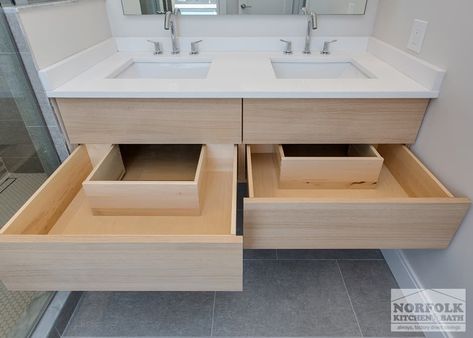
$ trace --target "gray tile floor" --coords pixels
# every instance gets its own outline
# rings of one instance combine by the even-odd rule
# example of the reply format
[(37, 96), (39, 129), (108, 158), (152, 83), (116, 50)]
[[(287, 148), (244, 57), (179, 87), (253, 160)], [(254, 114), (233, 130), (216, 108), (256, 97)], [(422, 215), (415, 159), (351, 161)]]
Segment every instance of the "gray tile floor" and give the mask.
[[(0, 281), (0, 337), (9, 337), (15, 333), (21, 332), (21, 328), (29, 330), (33, 324), (26, 319), (30, 318), (34, 318), (39, 316), (42, 309), (42, 305), (31, 307), (35, 303), (41, 303), (47, 300), (47, 294), (39, 292), (11, 292), (6, 289), (4, 285)], [(0, 229), (42, 184), (46, 180), (47, 176), (42, 173), (25, 174), (13, 173), (9, 173), (7, 177), (0, 181)]]
[(390, 334), (390, 289), (398, 286), (379, 250), (275, 250), (249, 251), (244, 252), (244, 292), (193, 292), (185, 293), (163, 292), (90, 292), (84, 293), (64, 333), (63, 337), (220, 336), (252, 337), (256, 336), (303, 337), (402, 337), (406, 335)]
[[(166, 292), (85, 292), (82, 297), (64, 332), (62, 337), (159, 337), (166, 336), (275, 337), (405, 337), (406, 335), (390, 334), (390, 290), (397, 287), (394, 277), (379, 250), (244, 250), (244, 292), (190, 292), (186, 293)], [(239, 187), (238, 210), (238, 233), (242, 235), (242, 198), (247, 194), (243, 185)]]

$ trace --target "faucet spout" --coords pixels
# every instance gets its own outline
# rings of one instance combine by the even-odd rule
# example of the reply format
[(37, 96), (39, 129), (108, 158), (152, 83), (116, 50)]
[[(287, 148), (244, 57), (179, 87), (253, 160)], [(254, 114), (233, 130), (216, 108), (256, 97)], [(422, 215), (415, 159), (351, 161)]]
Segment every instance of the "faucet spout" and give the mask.
[(165, 16), (164, 25), (164, 29), (170, 31), (172, 44), (172, 54), (179, 54), (180, 52), (179, 44), (177, 36), (177, 25), (176, 14), (170, 11), (168, 11)]
[(309, 11), (305, 6), (302, 10), (302, 14), (307, 16), (307, 27), (305, 39), (305, 44), (303, 52), (305, 54), (311, 54), (311, 38), (312, 30), (316, 30), (318, 27), (318, 22), (317, 15), (314, 11)]

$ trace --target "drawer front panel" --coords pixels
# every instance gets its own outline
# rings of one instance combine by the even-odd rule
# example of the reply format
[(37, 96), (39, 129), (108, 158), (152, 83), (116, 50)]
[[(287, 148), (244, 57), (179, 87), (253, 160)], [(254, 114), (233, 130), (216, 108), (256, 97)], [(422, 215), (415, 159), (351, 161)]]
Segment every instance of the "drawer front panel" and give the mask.
[(65, 128), (71, 143), (80, 144), (91, 144), (96, 143), (115, 144), (157, 143), (164, 144), (204, 144), (208, 143), (223, 144), (241, 144), (241, 99), (101, 99), (56, 99)]
[(247, 144), (281, 144), (314, 143), (325, 144), (329, 143), (376, 144), (380, 143), (391, 144), (414, 143), (428, 104), (428, 99), (244, 99), (243, 142)]
[(246, 199), (244, 206), (244, 248), (255, 249), (368, 249), (372, 249), (447, 248), (468, 208), (468, 203), (440, 203), (424, 201), (413, 202), (398, 200), (388, 202), (370, 201), (321, 202), (261, 200)]
[(237, 291), (242, 290), (242, 243), (237, 237), (222, 237), (218, 239), (205, 239), (200, 243), (191, 243), (196, 240), (189, 237), (190, 242), (170, 239), (168, 243), (152, 238), (147, 242), (135, 241), (131, 238), (100, 240), (95, 241), (91, 238), (84, 238), (79, 242), (32, 239), (31, 243), (20, 238), (0, 245), (0, 267), (2, 280), (9, 290), (62, 291), (92, 291), (96, 290), (109, 291), (212, 291), (216, 290)]

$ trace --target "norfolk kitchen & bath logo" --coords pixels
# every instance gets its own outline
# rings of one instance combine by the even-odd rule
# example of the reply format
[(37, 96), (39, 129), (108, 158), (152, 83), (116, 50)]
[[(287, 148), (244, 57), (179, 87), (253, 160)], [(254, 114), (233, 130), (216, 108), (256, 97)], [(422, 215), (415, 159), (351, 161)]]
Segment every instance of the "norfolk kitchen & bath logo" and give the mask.
[(466, 328), (466, 289), (391, 289), (391, 332), (465, 332)]

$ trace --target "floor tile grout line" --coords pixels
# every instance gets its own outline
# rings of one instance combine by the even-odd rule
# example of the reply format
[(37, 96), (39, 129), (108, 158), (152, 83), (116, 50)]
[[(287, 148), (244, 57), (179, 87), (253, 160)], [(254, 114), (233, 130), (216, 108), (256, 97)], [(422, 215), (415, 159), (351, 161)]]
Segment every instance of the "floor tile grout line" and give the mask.
[(214, 320), (215, 313), (216, 297), (216, 291), (214, 291), (213, 304), (212, 311), (211, 326), (210, 335), (212, 338), (213, 334)]
[(384, 261), (384, 259), (355, 259), (325, 258), (327, 259), (319, 258), (320, 259), (312, 258), (303, 259), (299, 258), (279, 258), (277, 254), (277, 258), (243, 258), (243, 260), (251, 260), (270, 261), (274, 260), (291, 261)]
[(343, 284), (347, 294), (351, 308), (355, 318), (355, 320), (357, 324), (359, 332), (361, 337), (365, 337), (364, 336), (362, 332), (361, 327), (359, 322), (358, 317), (354, 308), (353, 303), (346, 284), (345, 279), (344, 277), (340, 266), (338, 260), (336, 260), (336, 264), (338, 268), (340, 275), (342, 279)]
[(279, 260), (289, 260), (308, 261), (384, 261), (384, 259), (358, 259), (334, 258), (279, 258)]

